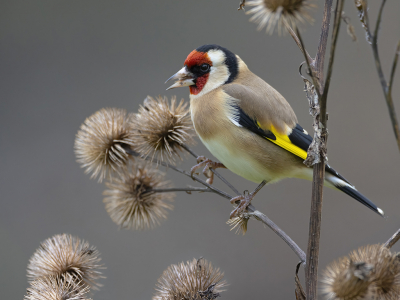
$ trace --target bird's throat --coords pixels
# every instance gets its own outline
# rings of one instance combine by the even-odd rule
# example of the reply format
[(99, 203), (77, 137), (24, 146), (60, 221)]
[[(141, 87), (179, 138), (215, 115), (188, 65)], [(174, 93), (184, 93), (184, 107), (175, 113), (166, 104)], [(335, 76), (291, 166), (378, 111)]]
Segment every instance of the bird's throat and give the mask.
[(206, 74), (202, 76), (197, 78), (196, 80), (196, 84), (189, 87), (190, 89), (190, 94), (195, 95), (199, 94), (203, 89), (207, 82), (209, 77), (209, 73)]

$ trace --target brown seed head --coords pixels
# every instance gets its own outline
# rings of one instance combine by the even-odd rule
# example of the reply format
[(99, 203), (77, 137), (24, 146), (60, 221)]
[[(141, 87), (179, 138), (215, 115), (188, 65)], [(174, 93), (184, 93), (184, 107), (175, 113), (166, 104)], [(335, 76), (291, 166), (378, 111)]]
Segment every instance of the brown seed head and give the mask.
[(89, 287), (80, 284), (80, 282), (76, 282), (73, 280), (67, 280), (67, 281), (60, 277), (56, 276), (48, 276), (39, 278), (32, 282), (30, 288), (27, 289), (27, 295), (23, 298), (26, 300), (90, 300), (85, 296), (89, 291)]
[(356, 262), (365, 262), (373, 266), (374, 268), (370, 278), (371, 283), (377, 299), (388, 300), (400, 299), (400, 262), (395, 253), (391, 253), (390, 250), (378, 244), (374, 245), (369, 245), (358, 249), (350, 253), (349, 257)]
[(122, 174), (120, 178), (113, 179), (113, 181), (105, 183), (109, 190), (104, 191), (103, 195), (107, 196), (104, 200), (106, 209), (112, 220), (122, 228), (137, 230), (152, 228), (160, 223), (160, 220), (167, 218), (167, 210), (173, 210), (172, 202), (175, 194), (170, 192), (153, 192), (152, 189), (163, 189), (171, 187), (170, 181), (164, 181), (165, 174), (157, 169), (153, 169), (146, 165), (133, 165)]
[(241, 215), (228, 220), (226, 223), (230, 226), (231, 226), (231, 230), (234, 230), (236, 227), (236, 232), (234, 232), (238, 234), (242, 233), (244, 235), (247, 231), (247, 227), (250, 216), (246, 213), (241, 214)]
[(272, 34), (277, 26), (278, 32), (281, 33), (286, 24), (294, 28), (296, 27), (298, 23), (303, 23), (306, 21), (312, 24), (313, 20), (308, 11), (310, 8), (314, 7), (309, 0), (253, 0), (246, 3), (249, 6), (255, 6), (246, 13), (254, 15), (249, 20), (259, 24), (258, 28), (259, 30), (266, 27), (266, 33)]
[(211, 263), (202, 258), (198, 260), (194, 259), (192, 261), (169, 266), (163, 273), (156, 284), (156, 293), (153, 298), (153, 300), (176, 300), (180, 299), (191, 300), (200, 300), (204, 299), (208, 300), (212, 300), (220, 296), (220, 293), (226, 285), (226, 281), (222, 281), (223, 275), (219, 269), (214, 269)]
[(176, 157), (180, 157), (179, 152), (183, 150), (180, 144), (192, 144), (194, 132), (189, 110), (183, 99), (177, 104), (176, 97), (172, 97), (170, 105), (167, 97), (158, 97), (155, 99), (149, 96), (145, 100), (143, 106), (141, 106), (138, 113), (132, 122), (136, 130), (133, 139), (135, 145), (135, 149), (141, 154), (145, 156), (151, 156), (152, 159), (167, 160), (174, 163)]
[(356, 300), (367, 299), (370, 294), (370, 275), (373, 268), (372, 266), (363, 262), (353, 262), (348, 257), (344, 257), (330, 264), (325, 271), (325, 272), (321, 281), (322, 287), (322, 292), (327, 300)]
[(91, 246), (86, 242), (67, 234), (60, 234), (48, 239), (44, 241), (32, 256), (29, 261), (27, 272), (28, 280), (31, 282), (41, 277), (48, 276), (60, 276), (64, 281), (68, 281), (70, 278), (74, 278), (86, 285), (97, 289), (100, 285), (95, 281), (101, 277), (101, 272), (98, 270), (103, 267), (99, 264), (100, 260), (99, 253), (95, 247)]
[(91, 178), (97, 177), (100, 183), (105, 177), (111, 178), (111, 173), (119, 172), (120, 168), (127, 164), (129, 157), (123, 146), (133, 146), (132, 137), (133, 132), (130, 120), (133, 116), (131, 115), (128, 116), (125, 110), (113, 108), (103, 108), (86, 119), (82, 125), (76, 136), (75, 145), (75, 153), (78, 161), (85, 170), (85, 173), (92, 173)]

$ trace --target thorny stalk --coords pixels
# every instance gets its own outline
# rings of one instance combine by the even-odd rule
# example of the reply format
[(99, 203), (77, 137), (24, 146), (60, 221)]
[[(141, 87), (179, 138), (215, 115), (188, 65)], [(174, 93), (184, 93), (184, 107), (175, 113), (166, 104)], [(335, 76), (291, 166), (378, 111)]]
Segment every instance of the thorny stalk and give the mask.
[[(267, 226), (281, 238), (295, 253), (304, 265), (306, 260), (306, 256), (303, 250), (281, 229), (271, 220), (264, 214), (256, 209), (251, 203), (248, 207), (249, 215), (253, 216), (255, 219), (260, 221)], [(138, 153), (133, 150), (129, 147), (124, 147), (125, 151), (130, 155), (134, 157), (140, 157), (144, 159), (174, 170), (198, 182), (208, 188), (210, 193), (212, 192), (226, 199), (230, 200), (234, 197), (227, 193), (216, 188), (198, 177), (193, 175), (170, 164), (165, 162), (153, 160), (149, 157), (143, 157)], [(255, 191), (258, 191), (259, 186)]]
[(367, 41), (371, 46), (374, 58), (377, 71), (389, 112), (389, 114), (391, 121), (397, 144), (400, 152), (400, 131), (399, 124), (395, 110), (393, 101), (392, 96), (392, 88), (393, 80), (398, 58), (399, 53), (400, 49), (400, 41), (398, 43), (392, 66), (389, 84), (386, 80), (383, 72), (379, 54), (377, 40), (378, 42), (378, 36), (381, 19), (383, 10), (386, 0), (382, 0), (378, 15), (373, 37), (370, 31), (369, 21), (368, 17), (367, 6), (367, 1), (365, 0), (363, 1), (356, 1), (356, 6), (359, 12), (359, 17), (363, 27), (365, 29), (367, 37)]
[(385, 247), (389, 249), (396, 243), (400, 240), (400, 229), (384, 244), (384, 248)]

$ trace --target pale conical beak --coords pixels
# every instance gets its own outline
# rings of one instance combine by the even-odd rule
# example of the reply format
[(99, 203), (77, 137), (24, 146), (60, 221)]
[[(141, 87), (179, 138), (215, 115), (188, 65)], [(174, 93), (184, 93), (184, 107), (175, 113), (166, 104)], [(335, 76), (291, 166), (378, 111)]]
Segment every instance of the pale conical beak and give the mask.
[(175, 83), (165, 90), (169, 90), (174, 88), (188, 86), (195, 85), (194, 79), (195, 79), (193, 74), (187, 70), (186, 66), (185, 66), (175, 74), (168, 79), (165, 83), (166, 83), (171, 80), (177, 80)]

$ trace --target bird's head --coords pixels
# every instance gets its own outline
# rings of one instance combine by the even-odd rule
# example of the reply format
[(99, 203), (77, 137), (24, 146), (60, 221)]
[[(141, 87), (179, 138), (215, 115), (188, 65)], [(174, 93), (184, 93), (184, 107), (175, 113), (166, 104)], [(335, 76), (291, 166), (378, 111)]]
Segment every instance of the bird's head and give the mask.
[(184, 67), (166, 81), (177, 80), (174, 84), (167, 89), (167, 90), (179, 87), (189, 86), (191, 96), (197, 96), (204, 95), (222, 85), (232, 82), (238, 76), (238, 63), (239, 57), (237, 56), (227, 49), (217, 45), (204, 45), (190, 52), (184, 63)]

